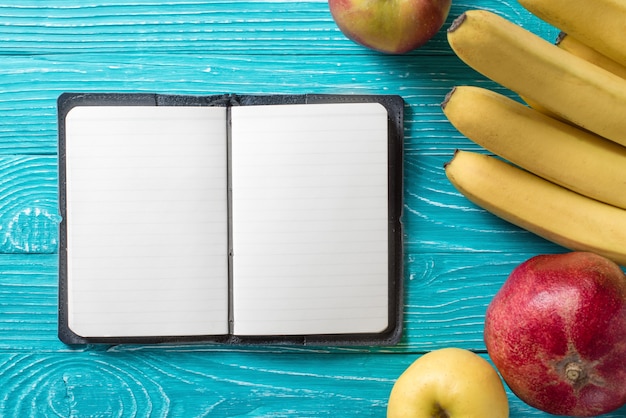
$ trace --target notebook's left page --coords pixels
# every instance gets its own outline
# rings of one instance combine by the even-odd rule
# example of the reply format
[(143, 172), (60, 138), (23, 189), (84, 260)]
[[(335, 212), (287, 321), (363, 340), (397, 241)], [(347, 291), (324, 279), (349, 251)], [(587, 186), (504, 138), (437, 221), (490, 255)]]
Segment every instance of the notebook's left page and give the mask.
[(226, 110), (222, 107), (152, 106), (77, 106), (68, 111), (65, 120), (65, 212), (67, 259), (67, 323), (70, 330), (81, 337), (129, 337), (219, 335), (228, 333), (228, 270)]

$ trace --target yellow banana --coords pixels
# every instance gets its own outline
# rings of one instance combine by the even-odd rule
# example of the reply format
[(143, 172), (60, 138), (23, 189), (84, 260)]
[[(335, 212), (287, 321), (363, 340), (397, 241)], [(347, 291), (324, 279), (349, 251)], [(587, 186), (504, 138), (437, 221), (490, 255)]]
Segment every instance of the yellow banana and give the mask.
[(529, 106), (535, 110), (540, 112), (545, 115), (555, 119), (561, 122), (566, 123), (572, 126), (577, 126), (569, 121), (547, 109), (539, 103), (525, 97), (520, 98)]
[[(625, 79), (626, 79), (626, 67), (609, 58), (593, 49), (572, 36), (561, 31), (555, 43), (558, 47), (575, 55), (589, 62), (607, 70)], [(522, 99), (531, 107), (541, 112), (564, 122), (569, 122), (560, 117), (534, 101), (524, 97)]]
[(621, 78), (566, 51), (511, 22), (491, 12), (483, 10), (469, 10), (455, 20), (448, 30), (448, 40), (455, 53), (470, 66), (492, 80), (541, 105), (550, 111), (590, 131), (626, 146), (626, 80)]
[(626, 79), (626, 67), (611, 59), (588, 46), (574, 37), (563, 32), (561, 32), (556, 41), (556, 45), (562, 49), (567, 51), (587, 61), (603, 68), (621, 77)]
[[(607, 57), (581, 42), (572, 36), (561, 32), (558, 37), (555, 43), (558, 47), (571, 53), (589, 62), (607, 70), (625, 79), (626, 79), (626, 67)], [(525, 97), (521, 98), (531, 107), (547, 115), (557, 119), (563, 122), (572, 123), (555, 114), (536, 102)]]
[(467, 151), (457, 151), (451, 161), (445, 165), (446, 175), (456, 189), (474, 203), (503, 219), (553, 242), (572, 250), (595, 252), (615, 261), (622, 266), (626, 266), (626, 211), (584, 196), (569, 190), (491, 156)]
[(462, 134), (491, 152), (541, 177), (589, 197), (626, 209), (626, 148), (591, 133), (558, 121), (501, 94), (480, 87), (466, 86), (457, 86), (449, 93), (442, 105), (446, 117)]
[(626, 2), (621, 0), (519, 0), (520, 4), (534, 15), (578, 39), (582, 42), (625, 66), (626, 64)]

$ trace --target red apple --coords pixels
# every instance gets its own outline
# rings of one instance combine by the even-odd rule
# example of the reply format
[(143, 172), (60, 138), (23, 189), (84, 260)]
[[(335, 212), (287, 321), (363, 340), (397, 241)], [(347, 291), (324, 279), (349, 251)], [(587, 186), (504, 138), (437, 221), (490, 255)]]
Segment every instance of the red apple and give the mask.
[(400, 54), (408, 52), (422, 46), (440, 30), (447, 18), (451, 4), (451, 0), (329, 0), (329, 7), (332, 15), (337, 25), (346, 36), (357, 43), (377, 51), (392, 54)]
[(533, 407), (552, 414), (586, 417), (607, 413), (626, 404), (626, 275), (616, 264), (601, 256), (585, 252), (571, 252), (564, 254), (541, 255), (532, 258), (516, 267), (489, 305), (486, 314), (484, 336), (489, 355), (505, 381), (518, 397)]

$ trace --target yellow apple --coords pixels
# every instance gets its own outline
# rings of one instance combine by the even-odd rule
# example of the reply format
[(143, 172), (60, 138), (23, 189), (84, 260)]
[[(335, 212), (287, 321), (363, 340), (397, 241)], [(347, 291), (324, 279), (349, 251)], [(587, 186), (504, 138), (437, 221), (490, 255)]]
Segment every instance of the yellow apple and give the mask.
[(445, 348), (432, 351), (420, 357), (407, 368), (396, 381), (390, 394), (387, 410), (387, 418), (507, 418), (509, 414), (508, 399), (500, 376), (487, 360), (468, 350), (457, 348)]

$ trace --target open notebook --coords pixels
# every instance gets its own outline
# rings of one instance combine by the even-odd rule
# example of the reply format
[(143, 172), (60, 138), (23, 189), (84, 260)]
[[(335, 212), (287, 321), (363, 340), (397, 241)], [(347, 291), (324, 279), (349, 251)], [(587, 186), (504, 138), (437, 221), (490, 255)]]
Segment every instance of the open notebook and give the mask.
[(402, 138), (403, 100), (397, 96), (291, 95), (279, 96), (178, 96), (139, 94), (65, 94), (59, 98), (59, 159), (61, 234), (59, 289), (59, 338), (68, 344), (95, 343), (208, 341), (229, 343), (388, 344), (396, 342), (401, 334), (402, 258)]

